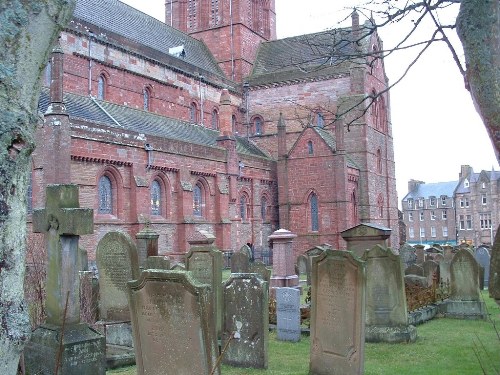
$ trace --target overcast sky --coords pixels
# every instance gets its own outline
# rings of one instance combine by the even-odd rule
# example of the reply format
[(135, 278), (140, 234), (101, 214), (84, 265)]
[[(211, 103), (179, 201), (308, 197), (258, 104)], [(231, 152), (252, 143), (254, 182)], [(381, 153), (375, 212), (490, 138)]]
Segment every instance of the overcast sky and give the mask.
[[(431, 183), (457, 180), (461, 165), (470, 164), (475, 171), (499, 169), (492, 146), (485, 129), (474, 107), (469, 94), (464, 87), (463, 80), (446, 46), (442, 43), (435, 43), (411, 69), (405, 78), (391, 90), (391, 117), (395, 148), (396, 174), (399, 205), (401, 200), (407, 193), (407, 183), (409, 179), (416, 179)], [(305, 2), (298, 0), (276, 0), (277, 26), (277, 34), (279, 38), (315, 32), (336, 27), (349, 13), (344, 7), (359, 4), (359, 0), (309, 0)], [(391, 83), (395, 82), (407, 66), (415, 52), (399, 52), (386, 59), (385, 64), (386, 73)], [(124, 2), (163, 21), (165, 0), (121, 0)], [(394, 26), (390, 26), (379, 31), (386, 49), (394, 45), (410, 24), (411, 18)], [(443, 15), (442, 19), (449, 17), (454, 18), (458, 6)], [(433, 32), (430, 25), (422, 31)], [(455, 33), (451, 31), (455, 43), (458, 47)], [(365, 21), (361, 15), (361, 22)]]

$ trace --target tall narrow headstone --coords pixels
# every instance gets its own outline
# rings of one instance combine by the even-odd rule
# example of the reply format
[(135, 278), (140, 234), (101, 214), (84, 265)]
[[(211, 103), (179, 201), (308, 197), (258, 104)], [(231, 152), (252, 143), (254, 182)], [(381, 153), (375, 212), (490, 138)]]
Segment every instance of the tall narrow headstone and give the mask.
[(336, 374), (341, 375), (362, 374), (364, 366), (365, 318), (365, 293), (366, 283), (364, 262), (360, 260), (351, 253), (346, 251), (335, 251), (329, 250), (314, 258), (312, 271), (311, 320), (310, 375), (329, 375)]
[(213, 308), (213, 314), (215, 321), (215, 330), (219, 337), (222, 324), (222, 313), (221, 309), (222, 301), (222, 253), (214, 246), (215, 236), (212, 234), (203, 230), (198, 232), (192, 237), (188, 241), (191, 247), (186, 257), (186, 270), (191, 272), (193, 278), (200, 283), (209, 285), (211, 293), (212, 299), (211, 307)]
[(32, 374), (50, 375), (55, 373), (56, 363), (60, 364), (58, 370), (59, 374), (105, 374), (105, 341), (104, 337), (84, 323), (80, 323), (79, 266), (79, 258), (78, 244), (80, 235), (93, 233), (93, 209), (79, 208), (78, 186), (74, 185), (48, 185), (46, 189), (46, 207), (33, 212), (33, 231), (45, 233), (48, 260), (46, 288), (47, 294), (46, 305), (47, 321), (35, 330), (25, 350), (25, 361), (27, 371)]
[(424, 271), (424, 275), (427, 279), (427, 284), (429, 287), (433, 285), (434, 279), (437, 283), (440, 279), (440, 273), (439, 264), (436, 262), (432, 260), (426, 260), (422, 265)]
[(489, 282), (490, 260), (491, 259), (489, 249), (483, 246), (479, 246), (476, 250), (474, 255), (476, 259), (480, 266), (484, 267), (484, 287), (488, 289)]
[(359, 257), (363, 256), (364, 252), (372, 248), (376, 245), (380, 245), (384, 247), (388, 246), (387, 242), (391, 234), (392, 229), (373, 223), (362, 223), (341, 232), (342, 237), (347, 243), (347, 250), (351, 251)]
[(222, 347), (228, 346), (222, 359), (224, 363), (237, 367), (268, 368), (268, 353), (269, 329), (268, 284), (255, 274), (236, 273), (231, 275), (229, 279), (224, 283), (224, 322), (222, 334)]
[[(142, 272), (139, 280), (129, 281), (128, 288), (136, 353), (137, 375), (163, 375), (167, 374), (192, 375), (209, 375), (216, 363), (217, 351), (215, 332), (212, 318), (211, 303), (212, 299), (209, 286), (197, 283), (191, 276), (190, 272), (147, 270)], [(220, 374), (219, 368), (213, 374)]]
[(416, 259), (415, 248), (409, 244), (405, 243), (406, 244), (403, 244), (399, 250), (399, 255), (400, 253), (401, 260), (405, 269), (411, 266), (412, 265), (416, 264)]
[(289, 288), (286, 287), (282, 288), (276, 288), (276, 303), (277, 325), (277, 339), (281, 341), (290, 341), (295, 342), (300, 341), (301, 335), (300, 297), (300, 291), (295, 288)]
[(239, 251), (234, 253), (233, 252), (231, 259), (231, 272), (234, 273), (248, 273), (249, 271), (250, 266), (250, 262), (248, 254), (245, 252)]
[(151, 256), (158, 256), (158, 242), (159, 234), (157, 233), (147, 225), (140, 231), (136, 234), (137, 246), (138, 259), (140, 267), (144, 267), (147, 258)]
[(279, 229), (269, 236), (269, 239), (273, 241), (273, 270), (271, 278), (271, 287), (293, 287), (298, 286), (298, 277), (295, 272), (295, 266), (293, 250), (293, 239), (297, 236), (286, 229)]
[(424, 248), (426, 248), (422, 245), (414, 245), (416, 258), (416, 263), (417, 265), (421, 265), (424, 263), (425, 259), (425, 252)]
[(384, 248), (377, 245), (370, 250), (366, 251), (362, 258), (366, 263), (366, 323), (365, 338), (366, 342), (388, 342), (392, 343), (403, 342), (414, 342), (417, 337), (417, 333), (416, 328), (408, 323), (408, 313), (406, 301), (405, 288), (403, 276), (402, 265), (399, 255), (394, 254), (389, 248)]

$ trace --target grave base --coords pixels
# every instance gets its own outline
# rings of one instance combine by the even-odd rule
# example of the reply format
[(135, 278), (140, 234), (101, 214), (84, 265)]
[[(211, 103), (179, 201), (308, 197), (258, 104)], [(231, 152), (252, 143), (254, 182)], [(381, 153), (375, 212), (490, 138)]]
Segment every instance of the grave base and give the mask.
[(445, 317), (452, 318), (468, 320), (485, 320), (487, 317), (487, 313), (485, 305), (483, 301), (464, 301), (446, 300), (440, 306), (440, 311)]
[[(40, 326), (33, 332), (31, 340), (26, 346), (24, 353), (26, 370), (28, 374), (47, 375), (51, 375), (55, 373), (55, 369), (58, 353), (60, 353), (59, 358), (60, 367), (58, 373), (66, 375), (105, 375), (106, 371), (105, 352), (105, 340), (103, 336), (85, 323), (66, 326), (63, 333), (61, 327), (47, 324)], [(60, 341), (63, 336), (62, 344)]]
[(106, 367), (108, 370), (120, 367), (127, 366), (136, 365), (135, 352), (133, 348), (125, 346), (111, 345), (106, 345)]
[(412, 324), (407, 326), (397, 326), (393, 327), (387, 326), (366, 326), (365, 331), (365, 342), (375, 342), (398, 343), (412, 343), (416, 341), (417, 337), (417, 330)]
[(113, 345), (129, 347), (133, 348), (133, 340), (132, 327), (131, 322), (127, 321), (118, 322), (114, 321), (96, 321), (97, 330), (106, 337), (106, 344)]
[(271, 277), (270, 281), (270, 285), (272, 288), (277, 287), (297, 287), (299, 284), (299, 277), (296, 275), (290, 275), (292, 276), (287, 276), (285, 277), (281, 276), (277, 276)]

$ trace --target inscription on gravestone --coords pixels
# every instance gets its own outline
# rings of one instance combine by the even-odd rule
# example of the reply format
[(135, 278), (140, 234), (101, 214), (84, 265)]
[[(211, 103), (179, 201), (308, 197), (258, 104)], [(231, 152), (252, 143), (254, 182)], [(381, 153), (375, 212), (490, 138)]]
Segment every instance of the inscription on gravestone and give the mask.
[(276, 296), (277, 328), (277, 336), (278, 340), (296, 342), (300, 340), (301, 335), (300, 303), (300, 291), (297, 289), (284, 287), (286, 288), (275, 288)]

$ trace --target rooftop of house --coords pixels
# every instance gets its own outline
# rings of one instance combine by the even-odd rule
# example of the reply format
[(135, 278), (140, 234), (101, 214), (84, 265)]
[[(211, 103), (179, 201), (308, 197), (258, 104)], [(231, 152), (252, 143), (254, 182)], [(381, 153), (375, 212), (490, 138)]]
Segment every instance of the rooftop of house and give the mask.
[(453, 197), (456, 188), (458, 184), (458, 181), (448, 181), (450, 182), (427, 183), (417, 184), (414, 190), (409, 192), (403, 199), (403, 201), (407, 201), (409, 199), (417, 199), (422, 198), (426, 199), (430, 197), (434, 197), (438, 198), (442, 196)]

